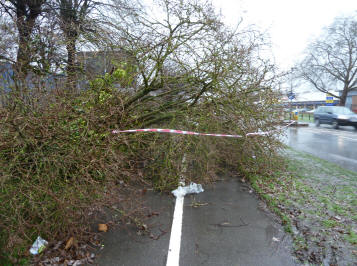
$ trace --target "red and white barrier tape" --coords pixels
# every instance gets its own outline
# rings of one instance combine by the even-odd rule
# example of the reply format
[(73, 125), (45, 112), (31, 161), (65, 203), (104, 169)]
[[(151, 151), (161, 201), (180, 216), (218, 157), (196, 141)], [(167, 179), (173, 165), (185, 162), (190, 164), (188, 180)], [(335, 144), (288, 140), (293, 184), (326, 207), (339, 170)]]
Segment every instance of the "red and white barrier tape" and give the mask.
[(133, 129), (131, 130), (115, 130), (111, 132), (114, 134), (122, 133), (139, 132), (155, 132), (168, 133), (175, 134), (192, 135), (211, 136), (222, 137), (226, 137), (239, 138), (243, 137), (240, 135), (236, 135), (220, 134), (216, 134), (202, 133), (187, 131), (178, 130), (170, 129)]
[[(121, 130), (113, 130), (112, 133), (115, 134), (124, 133), (145, 132), (157, 132), (164, 133), (179, 134), (188, 135), (207, 136), (226, 137), (237, 138), (241, 138), (244, 136), (240, 135), (219, 134), (202, 133), (189, 131), (176, 130), (172, 129), (159, 129), (155, 128), (151, 129), (147, 129), (141, 129)], [(274, 130), (265, 132), (257, 132), (249, 133), (245, 134), (246, 137), (251, 136), (263, 136), (268, 135), (279, 129)], [(296, 122), (294, 121), (283, 127), (281, 128), (287, 127)]]

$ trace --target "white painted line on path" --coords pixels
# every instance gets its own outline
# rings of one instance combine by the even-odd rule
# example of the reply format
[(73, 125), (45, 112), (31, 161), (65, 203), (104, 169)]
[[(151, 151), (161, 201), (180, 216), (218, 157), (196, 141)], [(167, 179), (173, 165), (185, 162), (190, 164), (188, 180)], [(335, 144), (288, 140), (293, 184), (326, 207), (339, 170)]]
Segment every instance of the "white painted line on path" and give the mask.
[(169, 247), (167, 259), (167, 266), (179, 266), (180, 253), (181, 235), (182, 228), (183, 210), (184, 196), (180, 196), (176, 197), (175, 207), (172, 226), (171, 231)]
[[(183, 215), (183, 211), (184, 195), (176, 197), (174, 213), (171, 231), (169, 247), (167, 261), (167, 266), (179, 266), (180, 251), (181, 237), (182, 225)], [(179, 183), (180, 186), (185, 186), (185, 174), (187, 170), (186, 155), (185, 153), (183, 157), (181, 162), (182, 168)]]
[(185, 175), (187, 171), (187, 166), (186, 155), (184, 154), (182, 161), (182, 165), (181, 174), (179, 180), (179, 184), (178, 188), (172, 191), (172, 194), (176, 197), (175, 206), (172, 225), (169, 246), (166, 266), (179, 266), (180, 254), (181, 239), (183, 218), (183, 208), (184, 198), (186, 194), (190, 194), (194, 193), (198, 194), (204, 191), (202, 185), (191, 182), (190, 185), (185, 186)]

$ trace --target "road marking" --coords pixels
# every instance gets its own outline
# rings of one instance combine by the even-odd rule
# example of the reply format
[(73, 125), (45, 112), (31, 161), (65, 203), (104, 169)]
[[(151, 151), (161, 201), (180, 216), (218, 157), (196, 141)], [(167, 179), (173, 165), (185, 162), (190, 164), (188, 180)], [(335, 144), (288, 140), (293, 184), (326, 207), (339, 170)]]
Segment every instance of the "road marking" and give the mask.
[(337, 154), (332, 153), (330, 154), (333, 158), (334, 157), (341, 160), (341, 159), (344, 160), (349, 161), (353, 163), (357, 164), (357, 160), (350, 158), (342, 156)]
[[(180, 250), (181, 239), (182, 225), (183, 215), (183, 211), (184, 195), (176, 197), (174, 213), (171, 231), (169, 246), (167, 261), (167, 266), (179, 266)], [(179, 186), (185, 186), (185, 174), (187, 170), (186, 154), (184, 154), (181, 164), (182, 166), (181, 174), (179, 180)]]
[(167, 261), (167, 266), (179, 266), (181, 237), (182, 227), (183, 210), (184, 196), (179, 196), (177, 197), (176, 198), (175, 207), (172, 226), (171, 231), (169, 247)]
[(337, 132), (327, 129), (321, 129), (307, 128), (306, 131), (307, 131), (318, 134), (321, 133), (319, 134), (323, 133), (331, 135), (342, 138), (347, 139), (351, 141), (357, 141), (357, 135), (356, 138), (352, 138), (355, 137), (355, 136), (353, 132), (336, 131)]
[(326, 132), (347, 134), (351, 135), (356, 136), (355, 131), (346, 130), (342, 129), (333, 129), (329, 127), (318, 127), (320, 128), (314, 127), (308, 127), (305, 129), (313, 130), (319, 132), (324, 131)]
[(341, 138), (348, 139), (348, 140), (357, 142), (357, 139), (352, 138), (343, 136), (336, 135), (336, 136)]

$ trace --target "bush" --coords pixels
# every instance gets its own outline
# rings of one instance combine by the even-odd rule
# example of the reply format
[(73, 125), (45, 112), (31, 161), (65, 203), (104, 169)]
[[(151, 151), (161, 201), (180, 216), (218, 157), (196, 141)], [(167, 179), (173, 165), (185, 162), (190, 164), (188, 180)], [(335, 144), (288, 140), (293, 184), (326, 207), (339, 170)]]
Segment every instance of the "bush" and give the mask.
[[(123, 108), (123, 103), (127, 96), (111, 86), (112, 82), (98, 82), (98, 79), (92, 83), (92, 88), (75, 96), (58, 96), (37, 107), (31, 106), (19, 101), (2, 108), (0, 115), (0, 186), (1, 190), (0, 201), (0, 233), (2, 250), (14, 256), (22, 256), (39, 234), (47, 240), (64, 239), (75, 234), (78, 238), (89, 229), (88, 211), (95, 206), (102, 207), (113, 197), (111, 193), (122, 184), (130, 185), (151, 186), (158, 190), (167, 191), (178, 186), (181, 174), (185, 174), (186, 181), (209, 182), (225, 171), (238, 169), (241, 176), (247, 173), (268, 173), (275, 169), (274, 160), (279, 143), (275, 135), (245, 138), (245, 133), (261, 130), (273, 130), (278, 121), (278, 114), (272, 109), (270, 100), (275, 99), (275, 94), (270, 95), (265, 102), (255, 103), (253, 98), (235, 91), (230, 94), (219, 94), (212, 98), (208, 97), (191, 107), (181, 108), (172, 119), (162, 121), (150, 126), (217, 133), (240, 134), (244, 137), (237, 139), (148, 133), (111, 135), (111, 129), (139, 128), (146, 122), (134, 120), (139, 114), (145, 112), (148, 106), (140, 107), (128, 111)], [(107, 81), (111, 78), (107, 76), (103, 81)]]
[(19, 103), (1, 109), (0, 132), (0, 186), (1, 190), (0, 199), (2, 203), (0, 207), (1, 218), (0, 225), (2, 246), (4, 250), (22, 254), (39, 234), (46, 239), (54, 239), (62, 237), (68, 234), (73, 235), (80, 234), (88, 224), (85, 220), (89, 207), (94, 203), (100, 203), (104, 201), (110, 185), (121, 177), (120, 172), (120, 167), (125, 167), (125, 157), (118, 151), (120, 144), (111, 136), (110, 128), (118, 124), (122, 110), (117, 107), (120, 97), (109, 92), (90, 90), (77, 97), (71, 99), (60, 97), (44, 106), (33, 108)]

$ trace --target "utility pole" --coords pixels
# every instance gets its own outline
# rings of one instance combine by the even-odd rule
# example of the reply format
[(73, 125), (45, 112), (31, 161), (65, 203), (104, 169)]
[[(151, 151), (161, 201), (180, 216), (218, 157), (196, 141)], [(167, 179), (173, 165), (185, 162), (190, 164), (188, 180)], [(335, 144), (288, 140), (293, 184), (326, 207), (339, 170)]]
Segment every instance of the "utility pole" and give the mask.
[(290, 101), (289, 104), (289, 116), (291, 122), (292, 119), (292, 100), (295, 99), (295, 93), (293, 91), (293, 78), (292, 73), (293, 73), (295, 69), (294, 66), (291, 70), (290, 75), (290, 92), (287, 93), (287, 95)]

